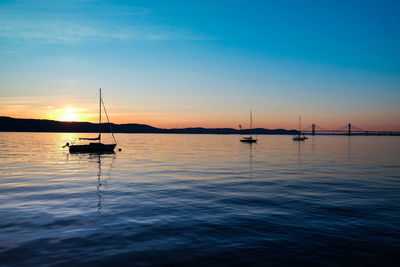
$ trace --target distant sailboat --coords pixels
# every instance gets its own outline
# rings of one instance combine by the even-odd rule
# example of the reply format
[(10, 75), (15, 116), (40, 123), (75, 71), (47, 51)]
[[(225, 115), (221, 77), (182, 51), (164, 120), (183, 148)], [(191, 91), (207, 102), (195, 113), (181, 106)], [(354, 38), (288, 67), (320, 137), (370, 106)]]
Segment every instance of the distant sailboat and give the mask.
[[(101, 96), (101, 89), (99, 89), (99, 95), (100, 93), (99, 100), (99, 134), (97, 137), (93, 138), (79, 138), (79, 140), (88, 140), (97, 141), (98, 139), (98, 142), (92, 142), (88, 144), (82, 145), (70, 145), (68, 142), (65, 146), (69, 147), (69, 152), (72, 153), (95, 153), (114, 152), (114, 148), (116, 147), (116, 141), (114, 137), (105, 107), (104, 103)], [(108, 123), (109, 123), (112, 136), (114, 140), (114, 144), (105, 144), (101, 143), (101, 110), (102, 104), (107, 118)]]
[(252, 113), (252, 111), (250, 111), (250, 112), (250, 137), (244, 137), (239, 141), (247, 143), (253, 143), (257, 142), (257, 139), (253, 139), (252, 135), (253, 131)]
[(301, 118), (299, 114), (299, 126), (298, 135), (293, 137), (293, 140), (296, 141), (304, 141), (305, 139), (309, 139), (303, 134), (301, 134)]

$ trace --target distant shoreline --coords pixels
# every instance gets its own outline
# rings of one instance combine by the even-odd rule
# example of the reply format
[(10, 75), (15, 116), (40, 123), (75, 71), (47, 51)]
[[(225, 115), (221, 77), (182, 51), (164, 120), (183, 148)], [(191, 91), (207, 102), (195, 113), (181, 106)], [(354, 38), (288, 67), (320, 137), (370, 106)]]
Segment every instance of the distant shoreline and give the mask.
[[(64, 122), (52, 120), (38, 119), (24, 119), (0, 116), (0, 132), (45, 132), (52, 133), (56, 132), (71, 133), (98, 133), (99, 129), (99, 125), (95, 123), (85, 122)], [(207, 128), (199, 127), (177, 128), (171, 129), (159, 128), (144, 124), (128, 123), (130, 124), (118, 124), (110, 123), (114, 133), (148, 133), (171, 134), (227, 134), (231, 135), (250, 134), (250, 129), (245, 129), (241, 130), (230, 128)], [(264, 135), (293, 135), (298, 133), (298, 130), (272, 129), (257, 128), (252, 131), (253, 134)], [(110, 125), (107, 123), (101, 123), (101, 131), (104, 133), (110, 133)]]
[[(33, 132), (56, 133), (99, 133), (99, 125), (95, 123), (85, 122), (64, 122), (52, 120), (38, 119), (22, 119), (3, 116), (0, 116), (0, 132)], [(240, 130), (231, 128), (207, 128), (199, 127), (177, 128), (171, 129), (159, 128), (144, 124), (128, 123), (130, 124), (117, 124), (111, 123), (111, 126), (114, 133), (145, 134), (151, 133), (156, 134), (203, 134), (226, 135), (249, 135), (251, 130), (247, 129)], [(252, 131), (252, 135), (294, 135), (298, 134), (298, 130), (274, 129), (257, 128)], [(400, 132), (396, 131), (390, 131), (384, 132), (378, 133), (371, 132), (366, 135), (371, 136), (400, 136)], [(100, 125), (102, 133), (111, 133), (109, 123), (104, 123)], [(316, 135), (348, 135), (344, 133), (316, 133)], [(365, 136), (365, 133), (352, 133), (351, 136)], [(305, 134), (310, 135), (310, 133)]]

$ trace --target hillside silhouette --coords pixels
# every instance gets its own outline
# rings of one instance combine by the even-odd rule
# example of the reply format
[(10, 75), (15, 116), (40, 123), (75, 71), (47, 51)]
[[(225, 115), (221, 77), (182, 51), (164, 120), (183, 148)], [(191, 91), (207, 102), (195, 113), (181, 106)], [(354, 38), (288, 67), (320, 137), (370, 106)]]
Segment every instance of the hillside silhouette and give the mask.
[[(33, 119), (23, 119), (0, 116), (0, 131), (17, 132), (78, 132), (95, 133), (99, 131), (99, 125), (95, 123), (85, 122), (64, 122), (51, 120)], [(183, 134), (249, 134), (251, 130), (247, 129), (240, 130), (231, 128), (207, 128), (197, 127), (169, 129), (159, 128), (144, 124), (128, 123), (130, 124), (118, 124), (110, 123), (114, 133), (160, 133)], [(273, 129), (255, 128), (257, 129), (253, 129), (253, 134), (297, 134), (297, 130)], [(104, 134), (110, 132), (110, 128), (108, 123), (101, 123), (101, 130)]]

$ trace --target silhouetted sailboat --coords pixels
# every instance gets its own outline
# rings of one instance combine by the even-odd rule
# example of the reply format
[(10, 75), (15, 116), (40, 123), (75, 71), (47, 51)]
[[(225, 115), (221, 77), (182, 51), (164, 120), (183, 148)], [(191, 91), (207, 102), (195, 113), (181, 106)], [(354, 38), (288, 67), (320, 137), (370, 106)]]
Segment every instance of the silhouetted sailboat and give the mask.
[[(101, 96), (101, 89), (99, 89), (99, 134), (97, 137), (93, 138), (79, 138), (79, 140), (86, 140), (97, 141), (98, 139), (98, 142), (92, 142), (88, 144), (80, 145), (70, 145), (68, 142), (65, 146), (69, 147), (69, 152), (74, 153), (90, 153), (113, 152), (115, 147), (116, 147), (116, 141), (113, 133), (111, 127), (105, 107), (104, 103)], [(101, 143), (101, 110), (102, 104), (104, 109), (110, 129), (114, 142), (113, 144), (105, 144)]]
[(250, 137), (244, 137), (239, 141), (247, 143), (253, 143), (257, 142), (257, 139), (253, 139), (252, 135), (253, 131), (252, 113), (252, 111), (250, 111), (250, 112)]
[(301, 118), (299, 114), (299, 126), (298, 135), (293, 137), (293, 140), (296, 141), (305, 141), (303, 140), (308, 139), (304, 134), (301, 134), (301, 126), (300, 128), (301, 122)]

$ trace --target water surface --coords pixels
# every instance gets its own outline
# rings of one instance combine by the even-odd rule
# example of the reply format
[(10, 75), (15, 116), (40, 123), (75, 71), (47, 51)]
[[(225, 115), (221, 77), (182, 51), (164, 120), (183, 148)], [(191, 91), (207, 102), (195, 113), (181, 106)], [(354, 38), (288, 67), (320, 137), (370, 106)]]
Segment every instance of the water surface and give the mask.
[(143, 265), (179, 264), (186, 265), (280, 265), (285, 264), (308, 265), (397, 265), (400, 246), (400, 137), (352, 136), (315, 136), (304, 142), (293, 142), (290, 136), (259, 136), (257, 144), (250, 145), (239, 142), (239, 135), (197, 135), (119, 134), (117, 138), (122, 151), (115, 154), (69, 154), (67, 150), (61, 148), (67, 141), (72, 142), (84, 134), (42, 133), (0, 133), (0, 265), (48, 265), (71, 264), (114, 265), (118, 264)]

